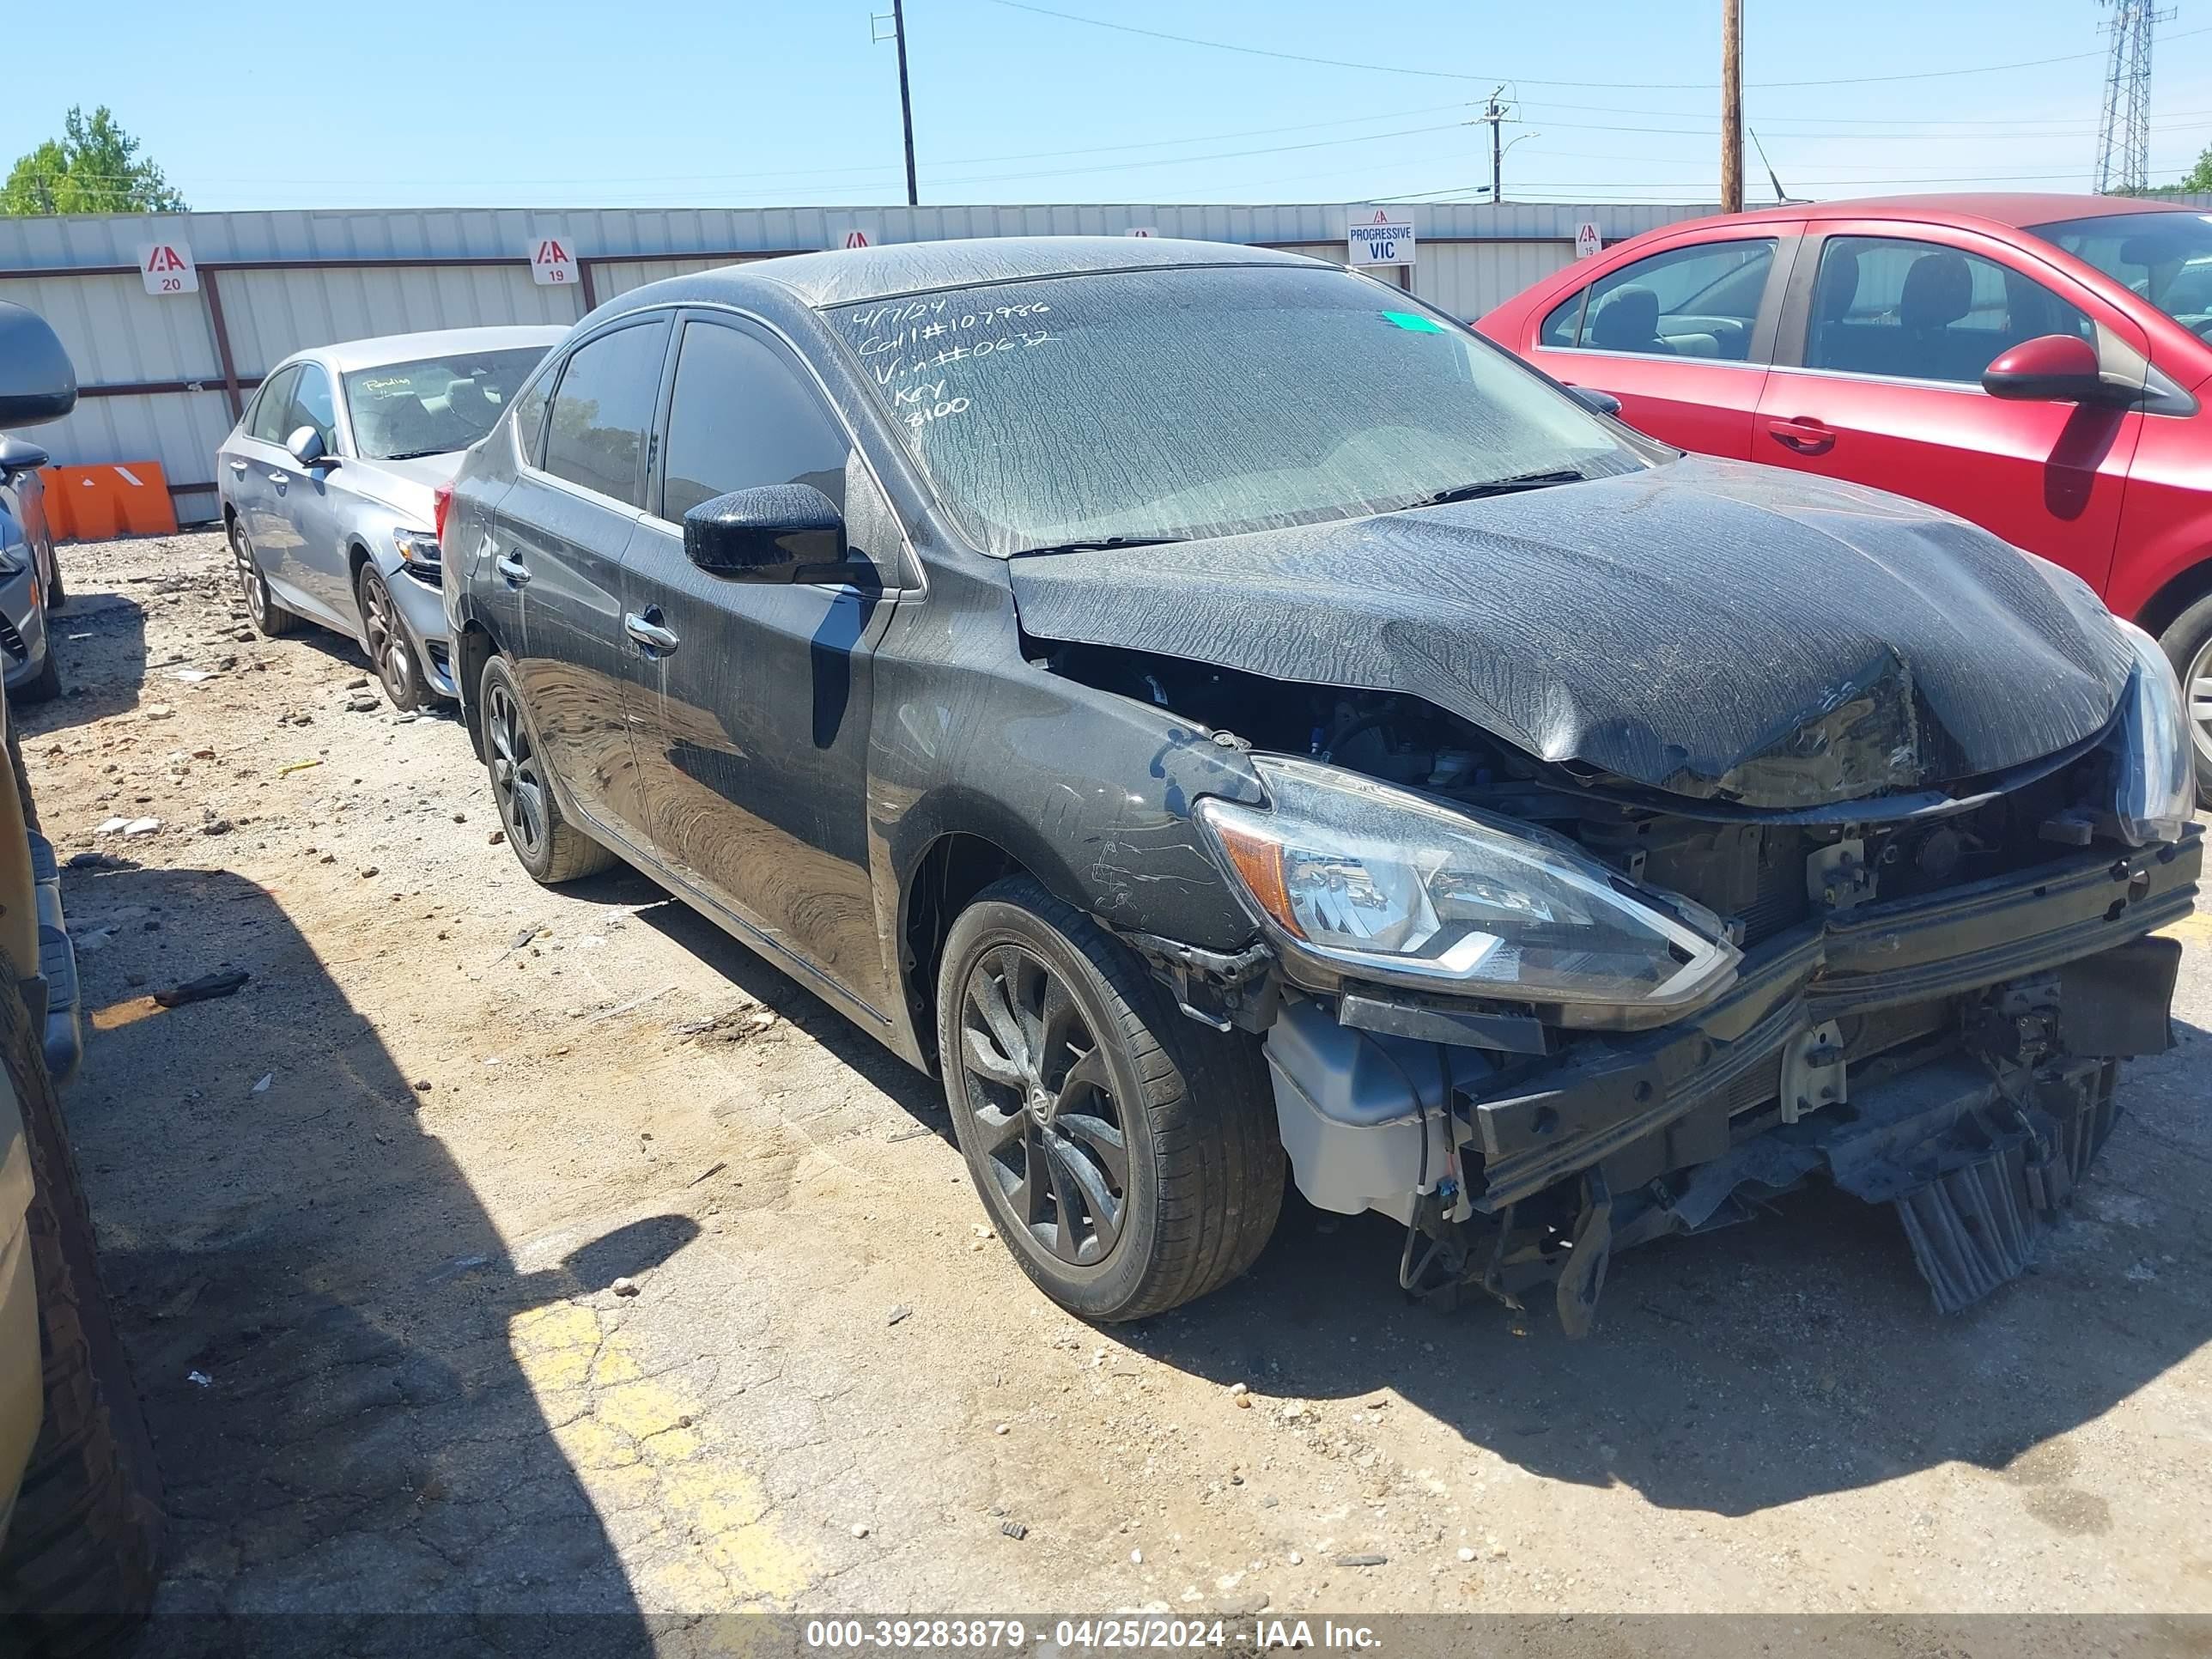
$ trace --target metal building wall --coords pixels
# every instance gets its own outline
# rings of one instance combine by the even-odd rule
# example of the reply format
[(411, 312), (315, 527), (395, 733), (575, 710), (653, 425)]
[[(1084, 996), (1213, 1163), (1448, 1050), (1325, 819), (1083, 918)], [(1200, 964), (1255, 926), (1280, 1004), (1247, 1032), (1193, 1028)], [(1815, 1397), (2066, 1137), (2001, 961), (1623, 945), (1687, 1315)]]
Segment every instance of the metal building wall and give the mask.
[[(157, 460), (167, 475), (185, 521), (214, 516), (213, 453), (261, 376), (286, 354), (306, 346), (368, 335), (488, 323), (571, 321), (592, 305), (656, 279), (751, 258), (836, 246), (856, 228), (876, 242), (1000, 235), (1118, 234), (1142, 226), (1164, 235), (1283, 247), (1341, 260), (1346, 222), (1361, 204), (1270, 205), (1127, 204), (788, 209), (337, 210), (0, 220), (0, 298), (26, 304), (52, 320), (73, 356), (85, 394), (74, 415), (37, 433), (58, 463)], [(1572, 206), (1451, 204), (1405, 208), (1420, 238), (1413, 292), (1458, 315), (1473, 318), (1571, 258), (1577, 226), (1593, 220), (1611, 241), (1711, 210), (1644, 204)], [(152, 297), (137, 270), (139, 246), (158, 238), (187, 243), (200, 273), (200, 294)], [(527, 252), (544, 236), (562, 236), (579, 257), (582, 282), (569, 289), (532, 282)]]

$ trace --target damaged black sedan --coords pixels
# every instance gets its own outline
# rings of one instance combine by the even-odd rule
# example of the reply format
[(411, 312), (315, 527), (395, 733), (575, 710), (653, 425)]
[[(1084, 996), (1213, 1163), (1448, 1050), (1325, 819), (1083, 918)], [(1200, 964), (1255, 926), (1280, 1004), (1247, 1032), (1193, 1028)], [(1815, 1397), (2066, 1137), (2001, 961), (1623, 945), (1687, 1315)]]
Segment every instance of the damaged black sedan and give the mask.
[(961, 1147), (997, 1231), (1048, 1295), (1098, 1320), (1150, 1315), (1214, 1289), (1253, 1262), (1275, 1224), (1288, 1173), (1315, 1205), (1403, 1223), (1402, 1284), (1419, 1295), (1554, 1293), (1567, 1328), (1587, 1329), (1613, 1250), (1731, 1221), (1763, 1198), (1817, 1180), (1896, 1209), (1940, 1305), (1961, 1306), (2019, 1272), (2113, 1126), (2118, 1062), (2164, 1048), (2180, 946), (2154, 932), (2191, 909), (2202, 860), (2184, 706), (2165, 656), (2070, 575), (1946, 514), (1874, 490), (1682, 454), (1637, 435), (1397, 289), (1287, 253), (1171, 241), (1073, 238), (894, 246), (782, 258), (641, 287), (587, 316), (472, 453), (440, 515), (456, 676), (513, 850), (534, 878), (564, 881), (622, 856), (648, 872), (943, 1084)]

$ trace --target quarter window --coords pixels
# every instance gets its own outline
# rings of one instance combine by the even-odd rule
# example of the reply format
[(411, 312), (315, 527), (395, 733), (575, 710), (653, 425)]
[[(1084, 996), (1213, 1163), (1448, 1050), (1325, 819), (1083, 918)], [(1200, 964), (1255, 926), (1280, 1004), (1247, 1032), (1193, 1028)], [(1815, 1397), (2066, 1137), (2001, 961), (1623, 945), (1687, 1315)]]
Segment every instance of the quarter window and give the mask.
[(1774, 239), (1749, 239), (1692, 246), (1656, 252), (1609, 274), (1546, 318), (1544, 343), (1644, 355), (1735, 362), (1748, 361), (1754, 326), (1778, 246)]
[(1803, 358), (1806, 367), (1893, 378), (1974, 385), (1994, 358), (2026, 339), (2054, 333), (2070, 334), (2094, 343), (2094, 325), (2086, 314), (2034, 279), (1989, 258), (1941, 245), (1905, 239), (1832, 236), (1823, 246)]
[(679, 521), (691, 507), (734, 489), (800, 482), (817, 489), (842, 510), (848, 445), (844, 434), (781, 354), (753, 336), (726, 325), (693, 322), (684, 331), (673, 391), (664, 471), (662, 517)]
[(277, 440), (281, 442), (289, 438), (290, 432), (302, 426), (313, 427), (321, 437), (325, 453), (336, 453), (335, 411), (331, 385), (326, 371), (319, 364), (301, 364), (291, 401), (292, 412), (288, 421), (287, 431)]
[(642, 506), (642, 459), (659, 386), (668, 323), (659, 321), (622, 328), (583, 344), (569, 359), (551, 404), (544, 471), (631, 506)]
[(282, 445), (289, 431), (285, 424), (292, 409), (293, 393), (300, 371), (298, 364), (282, 368), (264, 385), (255, 405), (250, 434), (256, 440)]

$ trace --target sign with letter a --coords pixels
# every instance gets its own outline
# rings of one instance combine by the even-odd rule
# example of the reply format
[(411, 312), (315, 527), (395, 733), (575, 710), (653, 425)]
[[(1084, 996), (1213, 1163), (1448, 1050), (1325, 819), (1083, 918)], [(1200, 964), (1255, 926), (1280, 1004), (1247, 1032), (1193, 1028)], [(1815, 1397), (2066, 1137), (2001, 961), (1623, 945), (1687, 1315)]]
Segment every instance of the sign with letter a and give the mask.
[(138, 261), (146, 293), (158, 296), (197, 293), (200, 288), (190, 246), (180, 240), (142, 245), (138, 252)]
[(568, 285), (577, 282), (577, 264), (573, 244), (562, 237), (544, 237), (533, 241), (529, 257), (533, 281), (539, 285)]

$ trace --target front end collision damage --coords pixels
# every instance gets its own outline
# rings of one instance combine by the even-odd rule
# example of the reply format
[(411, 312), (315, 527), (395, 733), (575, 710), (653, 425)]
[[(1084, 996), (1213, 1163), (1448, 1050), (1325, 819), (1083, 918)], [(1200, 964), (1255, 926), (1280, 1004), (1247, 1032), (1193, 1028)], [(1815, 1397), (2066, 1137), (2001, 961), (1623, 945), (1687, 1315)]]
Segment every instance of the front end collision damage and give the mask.
[[(1760, 1201), (1815, 1179), (1896, 1211), (1939, 1309), (1960, 1308), (2021, 1273), (2112, 1127), (2118, 1060), (2163, 1049), (2179, 947), (2148, 935), (2190, 913), (2203, 856), (2200, 830), (2133, 848), (2111, 809), (2110, 778), (2128, 719), (2044, 762), (1832, 811), (1674, 801), (1619, 779), (1569, 775), (1411, 700), (1279, 685), (1132, 653), (1060, 650), (1047, 659), (1057, 672), (1124, 690), (1233, 759), (1312, 724), (1314, 755), (1447, 799), (1492, 806), (1602, 861), (1647, 899), (1741, 947), (1734, 970), (1696, 1007), (1656, 1023), (1340, 972), (1267, 934), (1241, 950), (1201, 947), (1124, 924), (1118, 930), (1195, 1019), (1261, 1035), (1294, 1179), (1318, 1208), (1385, 1213), (1408, 1229), (1400, 1278), (1409, 1293), (1449, 1300), (1470, 1285), (1513, 1302), (1549, 1283), (1568, 1333), (1588, 1331), (1613, 1252), (1745, 1218)], [(1425, 720), (1443, 726), (1417, 743), (1405, 738)], [(1263, 690), (1273, 727), (1249, 699)]]

